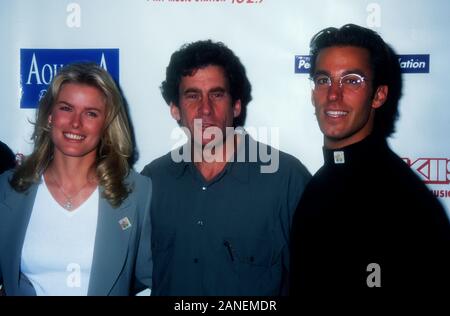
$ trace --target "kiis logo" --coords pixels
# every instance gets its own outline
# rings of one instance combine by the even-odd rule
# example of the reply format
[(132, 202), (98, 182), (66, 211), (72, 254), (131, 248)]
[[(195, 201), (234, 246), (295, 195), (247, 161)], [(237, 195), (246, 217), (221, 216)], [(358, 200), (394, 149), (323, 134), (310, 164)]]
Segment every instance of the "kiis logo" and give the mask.
[(431, 56), (427, 54), (424, 54), (420, 55), (398, 55), (398, 59), (403, 73), (429, 73), (430, 57)]
[(445, 158), (419, 158), (413, 161), (408, 158), (402, 158), (418, 176), (427, 184), (450, 184), (450, 160)]
[(61, 67), (66, 64), (78, 61), (84, 61), (95, 62), (108, 71), (118, 84), (119, 80), (119, 49), (20, 49), (20, 56), (21, 93), (20, 108), (36, 108), (41, 98), (45, 95), (48, 85)]
[[(400, 65), (402, 73), (429, 73), (430, 61), (430, 54), (415, 54), (413, 55), (397, 55)], [(311, 55), (295, 55), (295, 73), (308, 74), (311, 66)]]
[[(430, 185), (432, 184), (445, 185), (450, 183), (450, 159), (442, 158), (419, 158), (414, 161), (408, 158), (402, 158), (410, 167), (425, 183)], [(450, 198), (450, 190), (444, 189), (431, 189), (433, 195), (439, 198)]]

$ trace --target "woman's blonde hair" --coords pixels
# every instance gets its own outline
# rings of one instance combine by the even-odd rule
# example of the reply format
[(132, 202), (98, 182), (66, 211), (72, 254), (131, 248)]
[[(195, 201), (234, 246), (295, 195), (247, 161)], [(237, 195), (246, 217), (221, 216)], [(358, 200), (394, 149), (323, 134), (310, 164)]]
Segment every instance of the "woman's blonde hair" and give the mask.
[(34, 131), (31, 138), (34, 142), (34, 150), (16, 170), (10, 182), (11, 186), (18, 192), (25, 192), (33, 183), (39, 183), (40, 178), (52, 159), (54, 150), (54, 145), (51, 138), (48, 118), (52, 111), (54, 104), (63, 85), (67, 83), (85, 84), (99, 89), (106, 96), (106, 116), (105, 125), (97, 151), (97, 156), (94, 168), (100, 184), (104, 190), (104, 196), (112, 206), (119, 206), (128, 195), (131, 190), (124, 181), (129, 172), (130, 168), (128, 160), (133, 152), (133, 148), (129, 123), (122, 96), (115, 82), (107, 71), (93, 63), (73, 63), (62, 68), (52, 80), (45, 95), (40, 101), (34, 125)]

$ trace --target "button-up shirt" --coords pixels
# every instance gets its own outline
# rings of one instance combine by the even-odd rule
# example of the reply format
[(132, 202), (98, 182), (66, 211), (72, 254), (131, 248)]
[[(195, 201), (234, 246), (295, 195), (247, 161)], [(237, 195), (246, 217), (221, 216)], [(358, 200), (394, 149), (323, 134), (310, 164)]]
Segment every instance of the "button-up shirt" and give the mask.
[[(269, 148), (272, 154), (279, 154), (279, 169), (273, 173), (261, 173), (261, 161), (249, 162), (228, 162), (222, 172), (209, 182), (204, 179), (192, 162), (173, 162), (170, 153), (157, 159), (145, 167), (142, 173), (151, 177), (153, 182), (152, 211), (152, 247), (154, 263), (152, 295), (280, 295), (286, 293), (289, 267), (289, 240), (291, 221), (298, 201), (311, 175), (299, 160), (285, 153)], [(245, 136), (244, 149), (259, 148), (261, 144)]]

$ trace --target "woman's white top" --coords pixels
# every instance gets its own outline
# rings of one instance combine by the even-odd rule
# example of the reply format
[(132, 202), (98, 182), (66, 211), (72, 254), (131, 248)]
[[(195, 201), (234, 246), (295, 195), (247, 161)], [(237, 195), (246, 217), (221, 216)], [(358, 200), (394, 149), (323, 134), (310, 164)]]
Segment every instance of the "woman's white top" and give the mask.
[(43, 178), (42, 183), (38, 188), (37, 194), (27, 229), (22, 250), (21, 265), (21, 270), (32, 283), (37, 295), (51, 295), (72, 296), (87, 295), (91, 271), (97, 224), (99, 197), (97, 188), (86, 201), (75, 210), (69, 211), (58, 204), (49, 191)]

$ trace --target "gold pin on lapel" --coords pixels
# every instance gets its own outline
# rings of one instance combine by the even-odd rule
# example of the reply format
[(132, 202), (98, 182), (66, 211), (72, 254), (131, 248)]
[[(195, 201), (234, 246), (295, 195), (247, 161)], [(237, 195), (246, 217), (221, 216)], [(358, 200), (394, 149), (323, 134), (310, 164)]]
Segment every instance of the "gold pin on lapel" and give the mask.
[(131, 227), (132, 226), (130, 220), (129, 221), (128, 217), (125, 217), (123, 218), (118, 221), (123, 231), (124, 230), (125, 230)]

